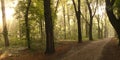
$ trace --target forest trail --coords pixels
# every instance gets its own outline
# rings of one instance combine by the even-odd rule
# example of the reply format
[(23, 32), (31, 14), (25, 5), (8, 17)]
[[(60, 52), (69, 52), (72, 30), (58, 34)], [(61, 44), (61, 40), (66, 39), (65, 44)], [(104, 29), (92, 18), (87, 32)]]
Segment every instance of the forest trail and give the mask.
[[(79, 44), (75, 42), (71, 41), (67, 42), (69, 41), (65, 41), (59, 42), (57, 47), (56, 48), (56, 53), (51, 55), (44, 55), (46, 54), (39, 52), (41, 51), (33, 51), (27, 50), (19, 51), (19, 53), (13, 53), (9, 52), (8, 54), (5, 53), (4, 55), (4, 53), (0, 55), (1, 56), (5, 55), (5, 57), (1, 59), (0, 57), (0, 60), (4, 59), (2, 60), (120, 60), (120, 47), (116, 46), (118, 45), (118, 40), (115, 38), (105, 38), (107, 39), (103, 39), (94, 41), (86, 41), (82, 43)], [(9, 56), (8, 55), (10, 54), (9, 53), (13, 55)], [(13, 51), (16, 52), (18, 51)]]
[(60, 60), (100, 60), (101, 54), (102, 56), (102, 52), (103, 50), (105, 45), (110, 41), (111, 41), (111, 38), (106, 38), (106, 39), (95, 41), (92, 42), (82, 47), (83, 46), (78, 47), (74, 47), (63, 56), (62, 56)]

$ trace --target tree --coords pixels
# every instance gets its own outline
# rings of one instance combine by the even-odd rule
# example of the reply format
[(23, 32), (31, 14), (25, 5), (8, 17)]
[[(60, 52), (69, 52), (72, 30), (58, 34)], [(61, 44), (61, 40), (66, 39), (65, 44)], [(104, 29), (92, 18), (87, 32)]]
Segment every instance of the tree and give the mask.
[(100, 16), (98, 16), (100, 15), (96, 16), (98, 25), (98, 38), (100, 39), (101, 38), (100, 33), (101, 32), (100, 29), (101, 31), (100, 26)]
[[(28, 22), (29, 30), (30, 38), (30, 42), (31, 48), (35, 46), (34, 43), (37, 41), (38, 42), (40, 46), (39, 46), (41, 49), (44, 44), (45, 46), (45, 30), (44, 25), (45, 27), (44, 20), (44, 12), (43, 7), (44, 9), (43, 4), (43, 0), (32, 0), (32, 3), (30, 4), (28, 16)], [(28, 5), (28, 0), (21, 0), (21, 2), (20, 0), (15, 8), (15, 14), (14, 15), (16, 19), (17, 20), (14, 20), (18, 22), (14, 24), (18, 25), (14, 28), (18, 28), (16, 30), (18, 34), (19, 32), (19, 36), (17, 35), (18, 36), (17, 39), (21, 39), (21, 44), (28, 47), (28, 42), (26, 38), (26, 27), (25, 20), (26, 8)], [(25, 42), (27, 43), (24, 43)]]
[(69, 4), (67, 4), (67, 15), (68, 25), (68, 30), (69, 36), (68, 36), (70, 39), (71, 35), (71, 31), (70, 20), (69, 8), (70, 10), (69, 6), (68, 8)]
[(89, 40), (93, 40), (92, 32), (93, 22), (93, 18), (96, 12), (96, 8), (95, 6), (95, 11), (93, 13), (91, 6), (90, 7), (90, 2), (87, 0), (86, 1), (86, 2), (89, 12), (90, 16), (90, 20), (89, 29)]
[(31, 0), (28, 0), (28, 4), (26, 8), (25, 19), (26, 32), (26, 38), (28, 45), (29, 50), (31, 48), (30, 43), (30, 29), (29, 25), (28, 14), (31, 2)]
[(81, 27), (81, 17), (80, 4), (80, 0), (78, 0), (78, 9), (77, 7), (74, 0), (72, 0), (74, 7), (75, 12), (77, 20), (78, 33), (78, 43), (81, 43), (82, 42), (82, 38)]
[(9, 46), (9, 42), (8, 33), (6, 20), (5, 9), (5, 1), (3, 0), (1, 0), (1, 4), (2, 8), (1, 6), (2, 11), (2, 15), (3, 27), (3, 34), (5, 41), (5, 47), (8, 47)]
[[(120, 15), (119, 15), (117, 15), (117, 18), (116, 16), (114, 13), (114, 8), (113, 7), (115, 3), (115, 1), (120, 1), (118, 0), (105, 0), (106, 4), (106, 12), (108, 16), (109, 20), (117, 33), (119, 40), (119, 44), (118, 44), (120, 47)], [(119, 14), (120, 14), (120, 13), (119, 8), (120, 10), (119, 6), (118, 6), (117, 5), (118, 11), (117, 9), (118, 14)], [(119, 5), (120, 4), (120, 3), (118, 4)]]
[(53, 23), (51, 13), (51, 6), (50, 8), (51, 3), (50, 5), (51, 0), (44, 0), (44, 14), (45, 20), (45, 24), (46, 38), (46, 49), (45, 53), (47, 54), (51, 54), (55, 52), (54, 41), (54, 36), (53, 33), (54, 35), (53, 30)]
[(65, 12), (66, 14), (65, 8), (66, 8), (64, 4), (62, 6), (63, 10), (63, 14), (64, 20), (64, 39), (66, 39), (66, 17), (64, 16), (66, 16)]

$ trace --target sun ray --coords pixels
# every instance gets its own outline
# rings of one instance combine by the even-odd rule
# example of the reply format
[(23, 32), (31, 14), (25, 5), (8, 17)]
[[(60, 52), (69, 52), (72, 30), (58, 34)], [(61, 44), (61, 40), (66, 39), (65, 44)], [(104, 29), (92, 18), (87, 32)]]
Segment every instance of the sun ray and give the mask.
[[(15, 13), (14, 7), (17, 5), (18, 1), (16, 0), (8, 1), (6, 0), (5, 7), (5, 11), (7, 24), (8, 28), (12, 26), (14, 18), (13, 14)], [(3, 26), (2, 21), (2, 12), (0, 8), (0, 32), (2, 32), (2, 24)], [(0, 5), (1, 7), (1, 2)]]

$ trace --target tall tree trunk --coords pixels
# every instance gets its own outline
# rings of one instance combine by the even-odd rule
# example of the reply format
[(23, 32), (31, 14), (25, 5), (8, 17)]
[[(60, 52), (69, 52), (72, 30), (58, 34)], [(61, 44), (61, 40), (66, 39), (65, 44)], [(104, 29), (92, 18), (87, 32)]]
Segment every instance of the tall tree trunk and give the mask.
[(69, 39), (71, 37), (71, 33), (70, 22), (69, 10), (69, 8), (67, 8), (67, 12), (68, 22), (68, 27), (69, 35)]
[(40, 32), (39, 30), (40, 34), (40, 40), (43, 40), (43, 35), (44, 37), (43, 30), (43, 24), (42, 20), (43, 19), (39, 20), (39, 28)]
[(78, 1), (78, 13), (77, 18), (78, 16), (77, 20), (78, 26), (78, 34), (79, 32), (78, 37), (78, 42), (81, 43), (82, 42), (82, 38), (81, 27), (81, 16), (80, 5), (81, 1), (79, 0)]
[(30, 43), (30, 30), (28, 17), (29, 10), (30, 8), (31, 0), (28, 0), (28, 4), (26, 8), (25, 19), (26, 32), (26, 38), (28, 46), (28, 50), (29, 49), (31, 48)]
[(93, 21), (92, 17), (90, 17), (90, 21), (89, 30), (89, 40), (93, 40), (92, 29), (93, 25)]
[(105, 28), (104, 33), (104, 38), (107, 38), (108, 36), (108, 34), (107, 23), (105, 19), (105, 23), (104, 30)]
[(64, 39), (66, 39), (66, 22), (65, 11), (65, 5), (61, 6), (63, 7), (63, 11), (64, 23)]
[(85, 33), (87, 38), (89, 36), (88, 32), (89, 34), (89, 24), (87, 20), (88, 18), (88, 14), (87, 13), (88, 11), (86, 5), (85, 7), (85, 19), (86, 17), (85, 23), (86, 21), (85, 26), (85, 30), (86, 32)]
[(75, 12), (77, 20), (78, 33), (78, 43), (81, 43), (82, 42), (82, 38), (81, 27), (81, 16), (80, 5), (81, 1), (79, 0), (78, 1), (78, 11), (74, 0), (72, 0), (74, 7)]
[(90, 16), (90, 20), (89, 29), (89, 40), (93, 40), (92, 34), (92, 30), (93, 22), (92, 10), (90, 6), (90, 4), (88, 0), (86, 0), (86, 1), (88, 8)]
[(92, 30), (93, 24), (93, 18), (96, 12), (96, 11), (96, 7), (94, 12), (92, 12), (92, 7), (91, 9), (90, 2), (87, 0), (86, 1), (86, 2), (89, 12), (90, 16), (90, 20), (89, 29), (89, 40), (93, 40)]
[(87, 38), (89, 36), (88, 32), (89, 34), (89, 24), (87, 22), (85, 25), (86, 35)]
[(103, 29), (104, 25), (102, 19), (101, 21), (101, 38), (103, 38)]
[(97, 18), (98, 26), (98, 39), (102, 38), (100, 36), (100, 18), (99, 14)]
[(118, 44), (120, 47), (120, 18), (117, 19), (113, 12), (113, 6), (116, 0), (105, 0), (106, 4), (106, 10), (109, 20), (117, 33), (119, 40), (119, 44)]
[(54, 35), (53, 30), (53, 23), (51, 13), (51, 9), (50, 4), (51, 0), (44, 0), (44, 11), (45, 23), (45, 27), (46, 31), (45, 29), (46, 33), (46, 49), (45, 53), (47, 54), (51, 54), (55, 52), (54, 41), (54, 37), (53, 33)]
[(9, 42), (8, 33), (6, 20), (5, 9), (5, 1), (3, 0), (1, 0), (1, 4), (2, 8), (1, 6), (2, 11), (2, 15), (3, 27), (3, 34), (5, 41), (5, 47), (8, 47), (9, 46)]

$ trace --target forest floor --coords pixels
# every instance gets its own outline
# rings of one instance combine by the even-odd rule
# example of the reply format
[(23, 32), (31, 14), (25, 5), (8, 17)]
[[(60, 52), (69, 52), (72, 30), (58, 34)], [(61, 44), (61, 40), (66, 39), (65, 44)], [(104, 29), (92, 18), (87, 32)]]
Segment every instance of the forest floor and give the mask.
[[(0, 60), (120, 60), (120, 47), (117, 46), (118, 42), (117, 44), (117, 39), (111, 38), (107, 38), (105, 39), (94, 41), (88, 41), (78, 44), (77, 42), (69, 41), (63, 41), (59, 42), (57, 47), (56, 48), (56, 53), (51, 55), (45, 55), (45, 54), (38, 51), (31, 51), (24, 49), (26, 50), (20, 50), (19, 52), (12, 54), (7, 51), (3, 52), (5, 53), (1, 52), (0, 55), (1, 53), (0, 58)], [(13, 52), (15, 52), (14, 50)]]

